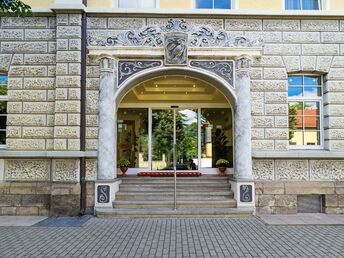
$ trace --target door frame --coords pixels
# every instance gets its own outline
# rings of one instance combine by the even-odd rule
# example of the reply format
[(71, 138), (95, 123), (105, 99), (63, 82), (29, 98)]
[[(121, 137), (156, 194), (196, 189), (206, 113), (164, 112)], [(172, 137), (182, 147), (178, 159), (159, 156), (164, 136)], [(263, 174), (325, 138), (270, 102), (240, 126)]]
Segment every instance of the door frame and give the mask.
[[(177, 110), (184, 109), (197, 109), (198, 113), (198, 144), (197, 142), (198, 149), (197, 170), (203, 174), (218, 174), (218, 168), (202, 168), (201, 165), (201, 125), (200, 118), (201, 114), (200, 112), (202, 108), (230, 108), (231, 110), (232, 121), (234, 122), (234, 111), (232, 106), (228, 103), (179, 103), (172, 102), (168, 103), (120, 103), (117, 108), (139, 108), (148, 109), (148, 167), (144, 168), (129, 168), (127, 174), (131, 175), (135, 175), (139, 172), (146, 171), (148, 172), (153, 171), (152, 168), (152, 109), (174, 109), (170, 106), (178, 106)], [(234, 168), (228, 168), (229, 175), (234, 173)], [(185, 172), (190, 170), (180, 170), (177, 172)], [(234, 136), (234, 127), (233, 125), (232, 130), (233, 138)], [(172, 172), (169, 170), (159, 170), (162, 172), (167, 171)], [(235, 163), (233, 154), (233, 163)], [(117, 126), (117, 119), (116, 121), (116, 128)], [(117, 172), (120, 171), (118, 167)], [(117, 116), (117, 110), (116, 111), (116, 118)], [(116, 143), (116, 149), (117, 147), (117, 141)], [(234, 144), (234, 139), (233, 140), (233, 146)]]

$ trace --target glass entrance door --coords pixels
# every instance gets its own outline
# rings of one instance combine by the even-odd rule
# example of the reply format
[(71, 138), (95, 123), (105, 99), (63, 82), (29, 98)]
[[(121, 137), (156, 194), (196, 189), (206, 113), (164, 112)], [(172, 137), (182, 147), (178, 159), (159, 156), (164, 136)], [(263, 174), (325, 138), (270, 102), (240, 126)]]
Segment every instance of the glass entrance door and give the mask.
[[(173, 136), (175, 131), (176, 139), (176, 170), (198, 170), (198, 113), (197, 109), (152, 109), (152, 162), (151, 166), (153, 171), (164, 170), (173, 170)], [(174, 118), (174, 111), (175, 113), (175, 121)]]

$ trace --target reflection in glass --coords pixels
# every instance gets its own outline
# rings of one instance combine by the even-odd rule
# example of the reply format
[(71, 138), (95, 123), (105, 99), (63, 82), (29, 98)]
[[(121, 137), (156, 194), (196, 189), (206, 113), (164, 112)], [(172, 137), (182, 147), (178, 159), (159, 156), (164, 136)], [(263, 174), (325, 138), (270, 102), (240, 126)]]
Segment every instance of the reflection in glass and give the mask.
[(288, 90), (288, 96), (291, 97), (302, 97), (302, 87), (289, 87)]
[(213, 7), (213, 0), (196, 0), (196, 8), (201, 9), (212, 9)]
[(227, 108), (207, 108), (205, 109), (201, 109), (201, 167), (206, 168), (210, 168), (215, 167), (216, 161), (221, 158), (226, 159), (230, 161), (231, 167), (233, 166), (233, 151), (232, 128), (232, 120), (231, 109)]
[(319, 87), (305, 87), (304, 90), (304, 96), (307, 97), (316, 97), (321, 96), (321, 88)]
[(6, 75), (0, 75), (0, 95), (6, 96), (7, 95), (8, 85), (8, 76)]
[[(197, 110), (189, 109), (185, 109), (181, 110), (176, 110), (176, 135), (177, 147), (176, 152), (177, 170), (196, 170), (198, 161), (198, 150), (197, 146), (198, 142), (198, 115)], [(173, 170), (173, 132), (174, 128), (173, 121), (173, 109), (162, 109), (158, 110), (152, 110), (152, 170)]]
[(307, 86), (320, 86), (321, 84), (321, 77), (317, 76), (304, 76), (304, 85)]
[(230, 9), (231, 7), (231, 1), (229, 0), (214, 0), (214, 8), (217, 9)]
[(289, 76), (288, 81), (289, 86), (302, 86), (302, 76)]
[(127, 159), (131, 162), (131, 167), (138, 168), (148, 168), (148, 109), (140, 108), (119, 108), (117, 115), (117, 160)]
[(296, 131), (289, 131), (289, 144), (292, 145), (303, 145), (303, 132), (302, 130), (298, 130)]
[(304, 133), (304, 145), (320, 145), (320, 133), (319, 131), (307, 130)]

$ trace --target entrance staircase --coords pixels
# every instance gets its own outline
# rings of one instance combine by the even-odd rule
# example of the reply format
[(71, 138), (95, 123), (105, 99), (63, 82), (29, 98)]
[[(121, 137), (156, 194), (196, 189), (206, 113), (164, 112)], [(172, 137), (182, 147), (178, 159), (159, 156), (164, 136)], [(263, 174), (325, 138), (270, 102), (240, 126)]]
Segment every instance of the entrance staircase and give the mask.
[(224, 217), (231, 216), (245, 216), (252, 215), (252, 210), (243, 208), (237, 208), (233, 192), (231, 191), (228, 177), (212, 176), (190, 177), (177, 177), (177, 210), (174, 210), (174, 178), (166, 177), (143, 177), (129, 176), (122, 178), (122, 183), (119, 190), (116, 194), (116, 199), (113, 203), (113, 208), (109, 209), (103, 208), (95, 210), (98, 217), (178, 217), (182, 216), (191, 217), (218, 216)]

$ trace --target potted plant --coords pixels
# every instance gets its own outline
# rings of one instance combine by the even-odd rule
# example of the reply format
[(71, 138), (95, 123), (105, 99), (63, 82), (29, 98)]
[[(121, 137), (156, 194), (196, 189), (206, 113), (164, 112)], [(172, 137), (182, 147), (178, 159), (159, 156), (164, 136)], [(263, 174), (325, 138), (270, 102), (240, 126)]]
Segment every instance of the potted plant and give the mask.
[(225, 174), (226, 169), (229, 167), (230, 163), (228, 160), (224, 159), (221, 159), (217, 160), (216, 164), (216, 168), (217, 166), (219, 170), (221, 176), (224, 176)]
[(118, 164), (119, 167), (122, 173), (122, 176), (126, 176), (126, 171), (127, 173), (128, 168), (130, 165), (130, 161), (126, 159), (123, 159), (119, 161)]

